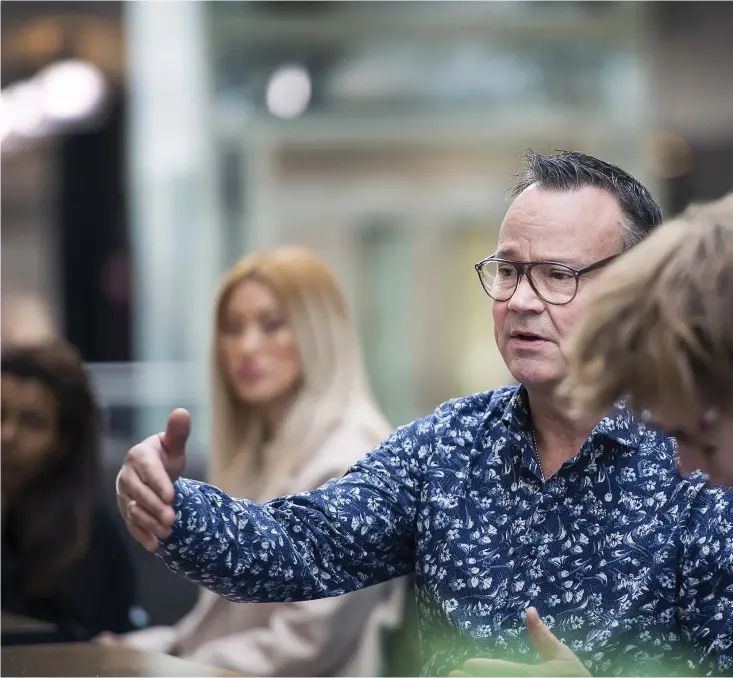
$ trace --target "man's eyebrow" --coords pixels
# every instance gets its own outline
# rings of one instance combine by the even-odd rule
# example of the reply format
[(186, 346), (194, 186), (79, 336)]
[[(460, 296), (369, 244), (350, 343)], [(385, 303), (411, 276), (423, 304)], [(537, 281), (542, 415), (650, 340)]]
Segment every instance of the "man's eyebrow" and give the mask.
[[(574, 258), (561, 255), (551, 255), (549, 256), (543, 256), (542, 258), (532, 259), (532, 261), (554, 262), (572, 267), (573, 268), (582, 268), (583, 264), (578, 260)], [(509, 261), (515, 261), (519, 262), (524, 260), (516, 259), (516, 251), (512, 249), (499, 249), (494, 256), (500, 259), (505, 259)]]

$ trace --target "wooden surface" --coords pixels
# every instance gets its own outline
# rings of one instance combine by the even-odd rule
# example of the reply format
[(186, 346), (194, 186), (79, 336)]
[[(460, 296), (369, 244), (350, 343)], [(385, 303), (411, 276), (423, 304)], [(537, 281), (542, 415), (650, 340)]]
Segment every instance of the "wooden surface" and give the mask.
[(66, 643), (62, 644), (2, 647), (2, 676), (22, 676), (26, 678), (37, 676), (79, 677), (97, 676), (101, 677), (122, 676), (236, 676), (236, 673), (191, 662), (178, 658), (122, 646), (112, 646), (83, 643)]
[(4, 631), (52, 631), (55, 627), (49, 623), (3, 611), (0, 622), (0, 628)]

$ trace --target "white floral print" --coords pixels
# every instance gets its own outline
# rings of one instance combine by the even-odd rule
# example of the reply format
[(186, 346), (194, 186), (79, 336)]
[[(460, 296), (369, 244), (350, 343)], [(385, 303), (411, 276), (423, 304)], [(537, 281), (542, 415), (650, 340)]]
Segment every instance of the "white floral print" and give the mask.
[(622, 404), (593, 430), (580, 452), (545, 483), (532, 446), (526, 392), (522, 387), (509, 387), (444, 403), (430, 416), (398, 429), (343, 477), (309, 493), (281, 498), (262, 505), (229, 497), (210, 485), (179, 478), (173, 507), (178, 514), (171, 537), (161, 543), (160, 556), (173, 571), (232, 600), (265, 602), (303, 600), (337, 595), (407, 574), (415, 575), (425, 675), (444, 675), (471, 657), (496, 657), (530, 664), (537, 661), (523, 630), (524, 610), (533, 604), (554, 633), (574, 650), (594, 675), (731, 675), (733, 668), (733, 495), (708, 486), (700, 476), (681, 477), (676, 468), (673, 441), (635, 420)]

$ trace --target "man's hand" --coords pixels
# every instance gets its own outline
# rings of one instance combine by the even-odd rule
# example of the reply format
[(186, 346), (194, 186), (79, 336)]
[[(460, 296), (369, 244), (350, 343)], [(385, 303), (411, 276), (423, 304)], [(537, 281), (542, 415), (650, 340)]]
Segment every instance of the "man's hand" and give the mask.
[(171, 507), (174, 496), (173, 484), (182, 472), (185, 464), (185, 445), (190, 432), (190, 415), (185, 409), (176, 409), (171, 413), (165, 432), (148, 438), (128, 451), (124, 464), (117, 477), (116, 485), (118, 507), (132, 536), (148, 550), (155, 553), (158, 546), (158, 538), (168, 537), (176, 515)]
[(522, 676), (545, 677), (587, 677), (591, 675), (582, 663), (567, 646), (558, 640), (541, 620), (536, 609), (531, 607), (527, 610), (525, 620), (528, 635), (542, 662), (536, 665), (530, 665), (491, 659), (474, 659), (466, 661), (461, 670), (451, 672), (449, 676), (476, 676), (493, 677)]

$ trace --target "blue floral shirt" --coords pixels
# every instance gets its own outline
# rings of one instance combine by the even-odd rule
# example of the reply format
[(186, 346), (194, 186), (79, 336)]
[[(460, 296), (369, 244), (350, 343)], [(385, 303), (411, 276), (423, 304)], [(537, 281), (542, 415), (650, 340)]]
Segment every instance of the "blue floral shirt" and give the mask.
[(471, 657), (492, 657), (527, 663), (539, 661), (524, 632), (524, 610), (533, 604), (556, 635), (576, 652), (594, 675), (733, 674), (733, 496), (706, 485), (701, 477), (681, 478), (676, 469), (673, 441), (639, 423), (622, 406), (596, 426), (577, 455), (544, 482), (532, 444), (526, 392), (522, 387), (509, 387), (446, 402), (430, 416), (400, 428), (341, 478), (309, 493), (281, 498), (263, 505), (229, 497), (212, 486), (179, 478), (173, 507), (178, 513), (171, 537), (161, 543), (160, 556), (173, 570), (231, 600), (268, 602), (301, 600), (338, 595), (402, 575), (414, 573), (425, 674), (442, 676)]

